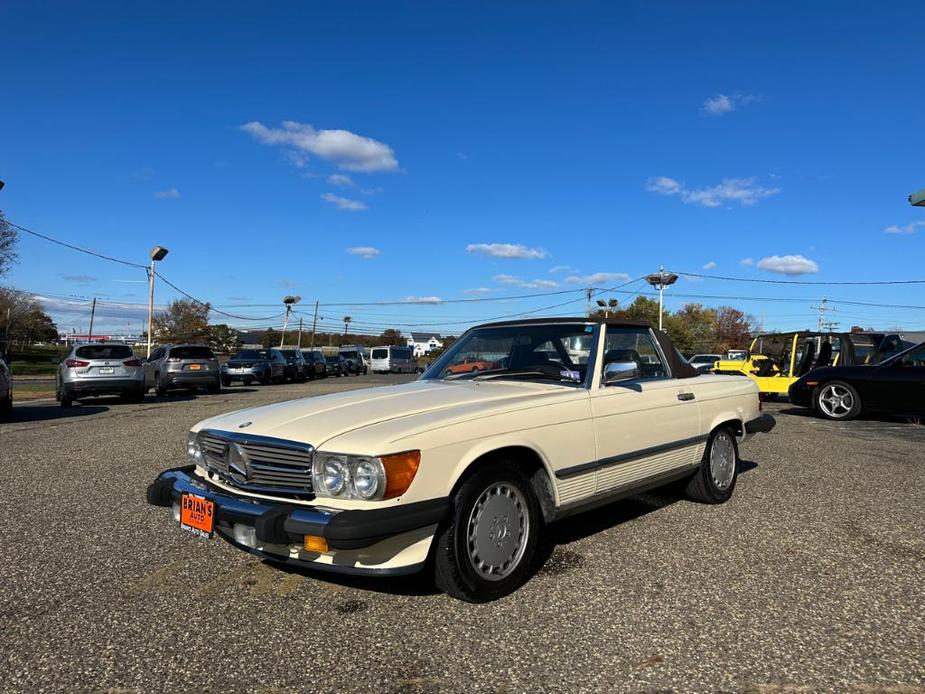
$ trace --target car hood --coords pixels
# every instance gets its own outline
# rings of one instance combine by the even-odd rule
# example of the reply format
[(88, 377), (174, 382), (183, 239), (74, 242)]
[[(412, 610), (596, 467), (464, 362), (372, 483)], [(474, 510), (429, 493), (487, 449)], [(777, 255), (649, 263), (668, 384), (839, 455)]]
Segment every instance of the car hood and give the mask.
[(363, 389), (301, 399), (234, 412), (200, 422), (194, 429), (206, 428), (280, 438), (310, 444), (319, 449), (326, 442), (341, 435), (387, 422), (402, 425), (388, 427), (391, 432), (389, 440), (395, 440), (396, 434), (405, 435), (442, 426), (453, 421), (465, 420), (508, 409), (518, 409), (561, 397), (573, 398), (588, 394), (585, 390), (547, 384), (520, 382), (416, 381), (408, 384)]

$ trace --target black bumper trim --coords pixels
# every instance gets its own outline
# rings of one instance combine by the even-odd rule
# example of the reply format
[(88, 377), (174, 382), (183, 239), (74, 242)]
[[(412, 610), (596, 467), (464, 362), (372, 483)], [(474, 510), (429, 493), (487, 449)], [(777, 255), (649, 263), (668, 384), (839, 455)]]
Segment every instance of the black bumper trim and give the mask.
[(763, 414), (757, 418), (745, 423), (745, 432), (749, 434), (770, 432), (776, 426), (776, 421), (774, 417), (768, 414)]
[(367, 547), (395, 535), (440, 523), (447, 515), (451, 506), (447, 497), (378, 509), (337, 511), (310, 506), (281, 503), (238, 497), (193, 474), (195, 466), (190, 465), (165, 471), (147, 487), (147, 503), (157, 506), (171, 507), (185, 491), (202, 496), (216, 503), (216, 520), (233, 523), (238, 522), (254, 526), (257, 538), (263, 542), (274, 544), (301, 543), (304, 535), (315, 535), (324, 537), (332, 549), (355, 549)]

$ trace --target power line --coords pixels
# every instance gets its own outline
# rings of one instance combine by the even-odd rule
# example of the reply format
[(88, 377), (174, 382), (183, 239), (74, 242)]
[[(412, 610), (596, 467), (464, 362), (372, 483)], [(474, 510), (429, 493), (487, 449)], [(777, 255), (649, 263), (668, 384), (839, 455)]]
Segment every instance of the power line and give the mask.
[(102, 259), (128, 266), (145, 269), (145, 265), (112, 257), (91, 250), (67, 243), (11, 222), (7, 221), (8, 224), (18, 230), (58, 245), (73, 250)]
[(746, 278), (692, 273), (677, 271), (671, 271), (676, 274), (684, 276), (705, 279), (753, 283), (795, 285), (845, 286), (903, 285), (916, 284), (925, 284), (925, 279), (911, 280), (860, 281), (827, 281), (805, 280), (783, 280), (756, 278)]
[(216, 313), (238, 320), (259, 321), (265, 321), (280, 317), (286, 313), (284, 312), (267, 317), (252, 317), (233, 314), (214, 308), (207, 302), (203, 302), (175, 285), (158, 272), (155, 271), (154, 275), (167, 285), (182, 295), (194, 302), (200, 305), (208, 308)]

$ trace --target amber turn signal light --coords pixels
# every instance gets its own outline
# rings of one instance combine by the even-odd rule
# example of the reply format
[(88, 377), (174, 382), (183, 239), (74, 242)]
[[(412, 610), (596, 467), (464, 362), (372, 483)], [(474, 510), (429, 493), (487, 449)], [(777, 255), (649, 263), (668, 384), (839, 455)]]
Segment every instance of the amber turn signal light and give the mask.
[(304, 546), (305, 550), (313, 552), (325, 553), (328, 552), (328, 543), (324, 537), (312, 535), (304, 535)]
[(383, 499), (395, 498), (405, 493), (413, 481), (420, 463), (420, 451), (414, 450), (380, 457), (386, 474), (386, 487)]

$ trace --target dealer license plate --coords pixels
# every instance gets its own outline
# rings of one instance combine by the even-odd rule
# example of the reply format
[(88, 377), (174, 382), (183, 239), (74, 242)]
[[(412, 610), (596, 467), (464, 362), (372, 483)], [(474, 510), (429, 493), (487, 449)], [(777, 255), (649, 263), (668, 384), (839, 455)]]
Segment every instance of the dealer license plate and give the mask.
[(214, 502), (192, 494), (184, 493), (181, 497), (180, 527), (201, 537), (208, 538), (212, 536), (214, 523)]
[(113, 374), (114, 372), (114, 368), (112, 367), (100, 367), (99, 369), (99, 373), (104, 374)]

